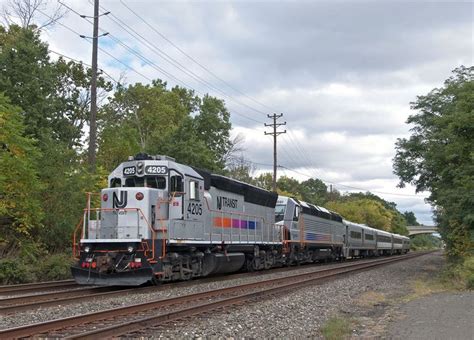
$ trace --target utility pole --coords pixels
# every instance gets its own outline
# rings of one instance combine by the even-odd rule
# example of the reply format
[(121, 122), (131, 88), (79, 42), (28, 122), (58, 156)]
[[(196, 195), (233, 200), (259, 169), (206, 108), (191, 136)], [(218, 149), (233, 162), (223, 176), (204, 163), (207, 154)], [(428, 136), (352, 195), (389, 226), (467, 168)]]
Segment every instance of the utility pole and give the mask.
[(274, 161), (273, 166), (273, 191), (277, 193), (277, 137), (278, 135), (286, 133), (286, 130), (282, 131), (277, 131), (277, 128), (280, 126), (286, 125), (286, 122), (281, 123), (277, 123), (277, 119), (281, 118), (283, 115), (282, 113), (278, 115), (276, 114), (271, 115), (267, 115), (269, 119), (273, 119), (273, 123), (271, 124), (264, 124), (265, 127), (273, 127), (273, 132), (268, 132), (264, 131), (265, 135), (272, 135), (274, 140), (273, 157)]
[(97, 129), (96, 121), (97, 113), (97, 70), (98, 48), (98, 43), (99, 13), (99, 0), (94, 0), (93, 32), (92, 39), (92, 67), (91, 90), (90, 123), (89, 143), (88, 158), (89, 166), (91, 171), (95, 173), (96, 167), (96, 151)]

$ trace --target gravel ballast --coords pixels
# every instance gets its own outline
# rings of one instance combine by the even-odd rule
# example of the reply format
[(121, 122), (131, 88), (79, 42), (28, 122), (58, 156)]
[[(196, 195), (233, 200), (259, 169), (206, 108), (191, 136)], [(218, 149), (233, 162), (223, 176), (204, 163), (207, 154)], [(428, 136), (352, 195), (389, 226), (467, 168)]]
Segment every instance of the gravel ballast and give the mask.
[[(378, 292), (390, 298), (394, 298), (405, 295), (409, 290), (407, 283), (417, 277), (428, 266), (439, 265), (440, 255), (430, 254), (341, 278), (321, 285), (299, 289), (292, 293), (240, 307), (217, 312), (212, 312), (188, 322), (174, 322), (173, 327), (167, 326), (158, 328), (140, 333), (140, 335), (175, 338), (176, 337), (210, 337), (259, 338), (314, 337), (321, 338), (320, 328), (331, 316), (345, 314), (352, 317), (359, 310), (358, 299), (361, 294), (368, 292)], [(353, 334), (358, 335), (359, 331), (355, 329)], [(362, 314), (364, 309), (360, 308)]]
[[(212, 336), (235, 337), (268, 337), (305, 336), (319, 337), (321, 327), (329, 317), (338, 313), (352, 314), (351, 307), (359, 295), (368, 291), (382, 292), (389, 295), (392, 291), (395, 295), (400, 294), (400, 288), (419, 274), (423, 267), (432, 265), (441, 256), (437, 255), (426, 255), (345, 277), (321, 285), (299, 289), (292, 293), (216, 312), (212, 312), (185, 322), (177, 322), (143, 333), (148, 336), (181, 337), (207, 337)], [(97, 311), (163, 298), (187, 294), (288, 275), (282, 272), (232, 280), (197, 284), (192, 286), (171, 288), (165, 287), (152, 293), (117, 296), (105, 299), (96, 299), (90, 302), (45, 308), (2, 317), (0, 323), (0, 329), (8, 328)], [(315, 270), (315, 268), (302, 268), (291, 272), (291, 275)]]

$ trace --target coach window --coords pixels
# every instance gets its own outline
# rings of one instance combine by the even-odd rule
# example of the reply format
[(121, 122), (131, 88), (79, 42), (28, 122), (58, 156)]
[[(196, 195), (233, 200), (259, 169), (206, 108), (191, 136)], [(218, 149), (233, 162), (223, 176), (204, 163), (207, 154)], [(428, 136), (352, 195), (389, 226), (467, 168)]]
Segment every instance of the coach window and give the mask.
[(112, 180), (111, 178), (110, 184), (110, 188), (121, 187), (121, 179), (119, 178), (113, 178)]
[(191, 180), (189, 183), (189, 198), (192, 200), (199, 200), (199, 193), (198, 188), (199, 190), (199, 184), (197, 181)]

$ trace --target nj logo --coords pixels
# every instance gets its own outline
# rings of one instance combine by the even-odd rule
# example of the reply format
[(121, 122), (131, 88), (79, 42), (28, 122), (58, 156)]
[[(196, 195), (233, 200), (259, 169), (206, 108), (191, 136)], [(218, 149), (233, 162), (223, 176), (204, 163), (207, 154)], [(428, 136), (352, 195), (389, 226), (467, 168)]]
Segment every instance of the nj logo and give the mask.
[(120, 191), (120, 199), (118, 199), (117, 194), (115, 191), (113, 194), (113, 208), (125, 208), (127, 204), (127, 191)]

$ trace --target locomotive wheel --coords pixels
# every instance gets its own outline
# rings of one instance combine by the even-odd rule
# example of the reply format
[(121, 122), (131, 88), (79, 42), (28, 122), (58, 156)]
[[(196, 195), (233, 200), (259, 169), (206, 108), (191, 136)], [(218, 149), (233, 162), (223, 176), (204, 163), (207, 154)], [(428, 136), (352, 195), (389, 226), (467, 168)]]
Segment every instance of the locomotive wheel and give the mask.
[(270, 269), (273, 266), (274, 262), (274, 257), (272, 253), (271, 252), (267, 252), (265, 256), (264, 268), (266, 269)]

